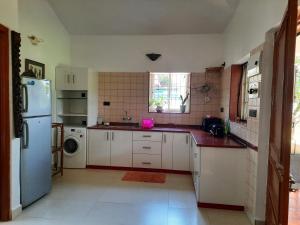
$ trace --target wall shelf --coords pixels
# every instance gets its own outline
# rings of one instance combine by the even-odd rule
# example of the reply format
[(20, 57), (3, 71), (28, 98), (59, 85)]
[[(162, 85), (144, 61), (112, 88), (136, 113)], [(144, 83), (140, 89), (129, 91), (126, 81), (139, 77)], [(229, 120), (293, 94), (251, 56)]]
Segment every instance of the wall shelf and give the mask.
[(86, 117), (89, 115), (85, 114), (73, 113), (66, 113), (62, 114), (58, 114), (57, 116), (64, 117)]
[(57, 97), (57, 99), (62, 100), (87, 100), (87, 98), (83, 98), (69, 97)]

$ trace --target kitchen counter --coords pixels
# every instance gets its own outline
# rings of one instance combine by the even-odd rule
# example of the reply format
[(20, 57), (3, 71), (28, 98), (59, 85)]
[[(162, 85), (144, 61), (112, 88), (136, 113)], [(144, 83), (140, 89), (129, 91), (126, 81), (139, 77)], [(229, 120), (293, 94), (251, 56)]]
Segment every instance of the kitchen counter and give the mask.
[(157, 125), (151, 129), (144, 129), (138, 126), (138, 124), (132, 124), (112, 123), (110, 126), (98, 125), (88, 127), (88, 129), (92, 129), (113, 130), (138, 131), (149, 132), (165, 132), (186, 133), (190, 133), (198, 147), (210, 147), (231, 148), (247, 148), (244, 144), (238, 142), (229, 137), (219, 138), (215, 137), (204, 131), (200, 129), (200, 126), (193, 126), (171, 125)]

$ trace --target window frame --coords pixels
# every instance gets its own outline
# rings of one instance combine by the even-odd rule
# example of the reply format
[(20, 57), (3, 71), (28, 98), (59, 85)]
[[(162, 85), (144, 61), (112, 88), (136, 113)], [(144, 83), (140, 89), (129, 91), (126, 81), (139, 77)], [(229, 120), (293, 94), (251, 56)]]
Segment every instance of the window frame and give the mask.
[[(148, 83), (149, 81), (148, 90), (148, 113), (166, 114), (190, 114), (191, 112), (191, 100), (192, 96), (191, 89), (191, 81), (192, 73), (190, 72), (149, 72), (148, 75)], [(188, 90), (189, 96), (187, 102), (188, 100), (188, 112), (185, 112), (183, 113), (179, 111), (164, 111), (160, 112), (150, 111), (150, 100), (151, 94), (150, 90), (153, 90), (152, 85), (150, 85), (154, 82), (151, 79), (151, 74), (170, 74), (168, 75), (175, 74), (180, 74), (180, 73), (189, 75), (189, 83), (186, 88)], [(170, 97), (170, 88), (168, 88), (168, 94)], [(168, 106), (170, 105), (169, 103)], [(151, 86), (151, 89), (150, 88)]]
[[(230, 121), (234, 122), (243, 123), (247, 123), (248, 116), (245, 117), (247, 118), (241, 118), (241, 112), (245, 108), (244, 104), (248, 104), (248, 101), (245, 101), (245, 99), (250, 100), (247, 98), (248, 94), (247, 92), (248, 90), (249, 79), (247, 75), (247, 70), (246, 63), (243, 64), (233, 65), (231, 67), (230, 92), (229, 113), (229, 117)], [(244, 97), (241, 103), (240, 102), (240, 97), (241, 93)], [(248, 115), (248, 113), (244, 111), (242, 116)], [(245, 76), (245, 82), (243, 82), (243, 76)]]

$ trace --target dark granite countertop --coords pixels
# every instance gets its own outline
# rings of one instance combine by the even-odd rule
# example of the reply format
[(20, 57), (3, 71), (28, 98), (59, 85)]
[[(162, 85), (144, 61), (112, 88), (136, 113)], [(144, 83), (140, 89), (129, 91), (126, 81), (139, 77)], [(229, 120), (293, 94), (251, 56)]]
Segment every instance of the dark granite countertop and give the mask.
[(108, 126), (100, 125), (91, 126), (87, 129), (92, 129), (115, 130), (133, 131), (154, 132), (165, 132), (186, 133), (190, 133), (192, 136), (197, 146), (206, 147), (232, 148), (246, 148), (245, 145), (229, 137), (220, 138), (212, 136), (212, 135), (202, 130), (201, 130), (200, 126), (191, 126), (179, 125), (159, 124), (151, 129), (144, 129), (137, 125), (139, 124), (112, 123)]

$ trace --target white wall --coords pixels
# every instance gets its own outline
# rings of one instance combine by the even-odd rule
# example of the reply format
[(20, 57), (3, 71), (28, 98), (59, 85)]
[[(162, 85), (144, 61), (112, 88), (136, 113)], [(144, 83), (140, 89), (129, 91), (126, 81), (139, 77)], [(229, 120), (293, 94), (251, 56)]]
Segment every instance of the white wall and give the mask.
[(18, 0), (1, 0), (0, 3), (0, 24), (1, 24), (10, 28), (11, 29), (18, 29)]
[[(25, 58), (40, 62), (45, 64), (46, 75), (46, 79), (52, 80), (53, 106), (52, 112), (56, 113), (55, 106), (55, 67), (59, 64), (70, 64), (70, 36), (46, 0), (19, 0), (19, 23), (22, 40), (21, 51), (21, 60), (22, 64), (21, 73), (25, 70)], [(36, 46), (32, 45), (27, 35), (34, 35), (44, 40), (43, 42)]]
[[(77, 36), (71, 36), (71, 59), (73, 65), (89, 67), (102, 72), (142, 72), (146, 71), (173, 72), (202, 72), (206, 67), (215, 66), (220, 66), (223, 62), (223, 39), (222, 35), (162, 35), (158, 36), (154, 35), (142, 36)], [(155, 62), (151, 62), (144, 54), (152, 52), (159, 53), (163, 56)]]
[[(22, 67), (21, 71), (24, 71), (24, 58), (32, 59), (46, 64), (46, 78), (53, 80), (55, 73), (55, 66), (61, 63), (66, 64), (70, 64), (70, 39), (68, 34), (49, 5), (46, 0), (0, 0), (0, 23), (10, 28), (11, 29), (21, 33), (22, 40), (21, 53)], [(20, 184), (19, 180), (20, 150), (20, 140), (13, 138), (12, 109), (12, 93), (10, 97), (11, 117), (11, 187), (11, 205), (14, 217), (20, 208)], [(33, 34), (45, 40), (45, 42), (38, 46), (32, 46), (29, 42), (27, 36)]]
[(241, 0), (240, 4), (239, 4), (233, 17), (224, 34), (225, 42), (225, 60), (227, 65), (235, 63), (250, 52), (250, 51), (258, 46), (264, 42), (265, 34), (271, 28), (280, 23), (286, 8), (288, 0)]
[[(20, 143), (19, 139), (13, 138), (13, 128), (12, 130), (13, 125), (12, 100), (12, 82), (10, 77), (10, 114), (10, 123), (11, 129), (10, 133), (11, 137), (11, 207), (13, 211), (20, 209), (20, 196), (19, 169), (19, 159)], [(0, 0), (0, 24), (4, 25), (13, 30), (18, 31), (18, 0)], [(11, 61), (10, 63), (10, 76), (11, 78)]]

